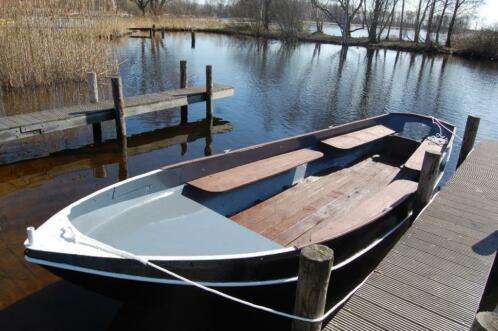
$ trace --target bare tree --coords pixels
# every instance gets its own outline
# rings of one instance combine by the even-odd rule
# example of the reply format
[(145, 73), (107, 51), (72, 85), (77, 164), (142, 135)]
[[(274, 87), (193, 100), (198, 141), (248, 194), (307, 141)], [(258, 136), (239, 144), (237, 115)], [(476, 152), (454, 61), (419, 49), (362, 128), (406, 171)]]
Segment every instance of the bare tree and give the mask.
[(150, 12), (151, 10), (152, 14), (157, 15), (161, 13), (164, 9), (165, 6), (172, 2), (172, 0), (149, 0), (150, 4)]
[(402, 0), (402, 6), (400, 15), (399, 30), (399, 39), (400, 41), (403, 40), (403, 26), (404, 22), (405, 6), (405, 0)]
[(141, 11), (143, 16), (145, 16), (147, 8), (149, 5), (151, 0), (133, 0), (133, 1)]
[(392, 25), (394, 20), (396, 7), (398, 2), (398, 0), (394, 0), (394, 3), (391, 10), (389, 22), (388, 29), (385, 39), (385, 40), (389, 40), (390, 36), (390, 33)]
[(430, 9), (427, 23), (426, 34), (425, 42), (427, 45), (431, 44), (431, 36), (432, 30), (433, 20), (435, 9), (435, 7), (437, 0), (430, 0)]
[[(316, 0), (311, 0), (313, 6), (317, 8), (330, 20), (337, 24), (341, 31), (343, 45), (348, 45), (351, 33), (358, 30), (363, 29), (363, 27), (355, 29), (351, 29), (351, 23), (362, 7), (363, 2), (364, 0)], [(333, 4), (335, 7), (338, 11), (333, 10)]]
[(423, 22), (425, 19), (430, 2), (430, 0), (419, 0), (416, 16), (415, 22), (414, 41), (416, 43), (418, 43), (420, 38), (420, 32)]
[(364, 0), (363, 5), (363, 12), (365, 24), (367, 25), (368, 35), (368, 41), (374, 43), (380, 41), (380, 36), (385, 28), (390, 16), (389, 15), (389, 8), (392, 2), (388, 0)]
[(315, 6), (313, 2), (312, 1), (311, 12), (311, 16), (315, 22), (316, 28), (316, 32), (319, 33), (323, 33), (324, 18), (324, 14), (323, 13), (319, 8)]
[(301, 31), (303, 27), (302, 23), (303, 13), (305, 13), (306, 9), (303, 2), (299, 0), (273, 0), (273, 6), (275, 21), (278, 25), (281, 31), (288, 37), (294, 37), (297, 33)]
[(446, 10), (449, 4), (449, 0), (442, 0), (442, 10), (437, 23), (436, 34), (435, 43), (438, 44), (439, 44), (439, 40), (440, 32), (442, 25), (443, 21), (445, 17)]
[(456, 20), (462, 15), (462, 13), (474, 10), (485, 1), (481, 0), (455, 0), (453, 12), (448, 28), (446, 43), (446, 47), (451, 47), (451, 39), (453, 32)]

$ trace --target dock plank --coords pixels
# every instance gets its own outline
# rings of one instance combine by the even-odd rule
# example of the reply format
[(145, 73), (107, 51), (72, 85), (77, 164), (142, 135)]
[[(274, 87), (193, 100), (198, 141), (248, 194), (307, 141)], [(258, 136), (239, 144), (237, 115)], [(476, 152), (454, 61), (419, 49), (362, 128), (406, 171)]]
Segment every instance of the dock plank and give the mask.
[[(35, 135), (58, 131), (114, 119), (113, 101), (105, 100), (97, 103), (78, 105), (29, 113), (18, 114), (9, 116), (0, 117), (0, 143), (16, 140)], [(168, 109), (174, 108), (198, 102), (203, 102), (206, 98), (206, 91), (205, 87), (193, 87), (136, 96), (126, 97), (124, 111), (125, 117), (133, 116)], [(234, 94), (234, 88), (221, 85), (215, 85), (213, 89), (213, 100), (230, 96)]]
[[(355, 330), (363, 328), (370, 323), (386, 330), (424, 329), (429, 330), (469, 330), (472, 324), (492, 268), (498, 247), (498, 209), (496, 205), (498, 193), (498, 141), (483, 140), (468, 157), (440, 193), (394, 246), (365, 282), (328, 324), (336, 330)], [(381, 324), (386, 318), (390, 319), (389, 323)]]

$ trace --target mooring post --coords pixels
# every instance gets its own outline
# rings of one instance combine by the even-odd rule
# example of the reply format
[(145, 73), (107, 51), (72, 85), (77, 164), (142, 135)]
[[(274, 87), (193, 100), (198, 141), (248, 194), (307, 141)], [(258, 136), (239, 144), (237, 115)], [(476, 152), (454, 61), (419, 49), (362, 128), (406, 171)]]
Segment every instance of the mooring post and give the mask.
[(161, 38), (164, 39), (165, 35), (165, 29), (163, 26), (161, 29)]
[[(334, 254), (332, 250), (326, 246), (320, 245), (311, 245), (302, 249), (300, 254), (298, 278), (294, 310), (294, 315), (312, 319), (322, 317), (324, 313), (328, 287), (334, 258)], [(311, 323), (297, 320), (293, 320), (292, 325), (292, 331), (317, 331), (321, 330), (321, 322)]]
[(431, 200), (434, 189), (439, 173), (439, 167), (441, 159), (441, 152), (436, 152), (426, 151), (424, 157), (422, 167), (419, 178), (419, 181), (416, 193), (414, 207), (414, 216), (417, 216), (418, 214), (429, 202)]
[(152, 28), (153, 36), (155, 36), (156, 32), (156, 25), (154, 24), (153, 23)]
[(150, 28), (149, 31), (149, 37), (152, 39), (154, 35), (154, 33), (153, 28)]
[[(87, 79), (89, 95), (89, 99), (90, 103), (97, 103), (99, 100), (98, 85), (97, 76), (95, 72), (88, 72), (87, 75)], [(93, 135), (93, 139), (95, 143), (101, 143), (102, 141), (102, 131), (101, 124), (100, 122), (98, 123), (93, 123), (92, 126)]]
[(111, 82), (114, 105), (115, 119), (117, 138), (118, 143), (121, 148), (121, 150), (126, 152), (127, 147), (126, 132), (126, 124), (124, 114), (124, 100), (122, 88), (121, 76), (111, 77)]
[(498, 330), (498, 312), (494, 311), (496, 312), (482, 311), (484, 312), (479, 312), (476, 316), (473, 324), (471, 328), (471, 331), (494, 331)]
[[(180, 88), (186, 88), (187, 86), (187, 62), (186, 60), (182, 60), (181, 62), (180, 60)], [(181, 107), (181, 123), (187, 123), (188, 121), (188, 105), (186, 105)]]
[(206, 69), (206, 118), (208, 119), (212, 118), (213, 114), (213, 104), (212, 100), (213, 94), (213, 83), (212, 70), (212, 66), (207, 64)]
[(196, 46), (196, 38), (195, 31), (191, 31), (191, 48), (195, 48)]
[(458, 161), (457, 168), (461, 165), (473, 148), (475, 141), (480, 121), (480, 118), (472, 115), (467, 116), (467, 120), (464, 133)]

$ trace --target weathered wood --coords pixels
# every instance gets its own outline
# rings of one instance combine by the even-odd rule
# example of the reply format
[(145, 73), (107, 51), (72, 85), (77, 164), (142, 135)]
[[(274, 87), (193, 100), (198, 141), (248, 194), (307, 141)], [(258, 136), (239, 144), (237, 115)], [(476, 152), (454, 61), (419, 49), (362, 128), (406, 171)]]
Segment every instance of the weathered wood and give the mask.
[(213, 100), (212, 102), (213, 96), (213, 83), (212, 70), (212, 66), (207, 64), (206, 69), (206, 118), (211, 118), (213, 115)]
[(498, 312), (490, 312), (484, 311), (486, 312), (479, 312), (476, 316), (474, 322), (472, 326), (471, 331), (498, 331)]
[(154, 36), (154, 31), (151, 27), (149, 30), (149, 38), (151, 38), (151, 40)]
[(443, 146), (437, 144), (426, 139), (420, 145), (407, 161), (404, 166), (405, 167), (412, 170), (421, 171), (425, 154), (426, 151), (430, 151), (436, 153), (442, 153)]
[(355, 148), (374, 141), (395, 133), (395, 131), (382, 125), (376, 125), (371, 127), (331, 138), (322, 141), (322, 143), (326, 144), (335, 148), (342, 149), (350, 149)]
[(432, 197), (437, 179), (439, 174), (439, 167), (441, 159), (441, 153), (437, 152), (427, 151), (426, 150), (419, 178), (419, 182), (416, 194), (414, 206), (414, 215), (416, 215), (421, 211), (424, 206), (428, 204)]
[(196, 46), (196, 35), (194, 31), (191, 31), (191, 48), (195, 48)]
[(189, 182), (189, 184), (205, 191), (212, 192), (224, 192), (253, 183), (289, 170), (322, 157), (323, 153), (307, 149), (301, 149), (250, 163), (213, 174)]
[[(188, 71), (187, 62), (186, 60), (182, 60), (181, 62), (180, 60), (180, 88), (187, 88), (188, 81), (187, 76), (188, 78)], [(181, 107), (181, 123), (187, 123), (188, 121), (188, 106), (186, 105)]]
[[(99, 99), (98, 86), (97, 76), (95, 72), (87, 72), (87, 78), (89, 94), (89, 99), (90, 103), (98, 103)], [(102, 143), (102, 130), (101, 123), (100, 122), (96, 123), (93, 123), (92, 126), (93, 139), (95, 143)]]
[[(322, 317), (324, 313), (327, 294), (327, 290), (329, 286), (330, 276), (334, 258), (334, 252), (329, 248), (322, 245), (312, 245), (302, 249), (300, 254), (298, 278), (294, 311), (294, 315), (313, 319)], [(311, 323), (297, 320), (293, 320), (292, 327), (292, 331), (317, 331), (321, 330), (321, 322)]]
[(161, 28), (161, 38), (164, 39), (165, 37), (165, 28), (163, 28), (165, 27)]
[(117, 140), (120, 147), (125, 152), (127, 148), (126, 131), (126, 125), (124, 113), (124, 100), (122, 88), (122, 82), (120, 76), (111, 78), (111, 82), (113, 98), (114, 102), (114, 112), (116, 128)]
[[(498, 141), (483, 140), (461, 165), (453, 176), (431, 203), (420, 215), (360, 288), (332, 319), (327, 327), (339, 330), (361, 330), (365, 322), (374, 324), (388, 330), (406, 329), (435, 330), (469, 330), (472, 326), (483, 295), (490, 279), (497, 253), (498, 237), (496, 230), (498, 226), (498, 210), (488, 206), (495, 206), (498, 192)], [(471, 205), (459, 206), (466, 199), (471, 199)], [(458, 202), (450, 206), (447, 200), (453, 200)]]
[(155, 36), (156, 34), (156, 26), (154, 23), (152, 26), (151, 32), (152, 30), (152, 35)]
[[(0, 117), (0, 143), (26, 138), (46, 133), (54, 132), (109, 120), (114, 120), (114, 106), (112, 100), (106, 100), (91, 104), (93, 103), (65, 107), (57, 109), (48, 110), (44, 110), (32, 113), (15, 115), (4, 117)], [(206, 91), (205, 87), (191, 87), (189, 88), (172, 90), (143, 95), (134, 96), (125, 98), (125, 117), (133, 116), (167, 109), (171, 109), (194, 103), (205, 102), (206, 98)], [(232, 96), (234, 93), (234, 89), (230, 87), (219, 85), (215, 85), (213, 89), (213, 99), (217, 99)]]
[(407, 180), (395, 180), (380, 191), (358, 204), (348, 213), (339, 218), (334, 218), (330, 217), (321, 222), (316, 226), (299, 236), (296, 240), (285, 243), (289, 246), (303, 247), (310, 244), (324, 241), (333, 238), (338, 237), (355, 229), (365, 225), (377, 219), (388, 212), (393, 208), (400, 204), (415, 193), (417, 187), (417, 183)]
[(460, 151), (459, 158), (457, 164), (458, 168), (466, 158), (471, 151), (474, 145), (479, 125), (480, 121), (480, 118), (472, 115), (468, 115), (465, 130)]
[(375, 159), (369, 158), (347, 168), (339, 170), (307, 180), (286, 190), (231, 217), (235, 222), (284, 246), (290, 245), (292, 241), (322, 223), (332, 223), (337, 222), (346, 229), (349, 225), (341, 222), (345, 215), (356, 209), (361, 202), (369, 199), (388, 185), (398, 174), (400, 169), (397, 165), (402, 163), (402, 159), (397, 162), (391, 158), (381, 159)]

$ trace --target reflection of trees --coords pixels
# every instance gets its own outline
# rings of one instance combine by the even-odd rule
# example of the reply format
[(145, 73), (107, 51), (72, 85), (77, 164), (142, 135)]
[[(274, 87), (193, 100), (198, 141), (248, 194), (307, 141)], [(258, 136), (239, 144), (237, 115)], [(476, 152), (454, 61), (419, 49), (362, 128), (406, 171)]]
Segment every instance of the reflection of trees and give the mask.
[(366, 56), (366, 61), (365, 74), (362, 86), (362, 91), (360, 104), (358, 109), (362, 117), (367, 117), (369, 113), (369, 103), (371, 86), (372, 66), (373, 59), (374, 53), (378, 55), (378, 50), (376, 51), (367, 47)]

